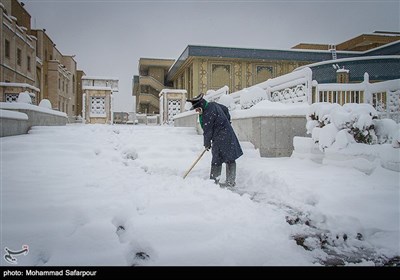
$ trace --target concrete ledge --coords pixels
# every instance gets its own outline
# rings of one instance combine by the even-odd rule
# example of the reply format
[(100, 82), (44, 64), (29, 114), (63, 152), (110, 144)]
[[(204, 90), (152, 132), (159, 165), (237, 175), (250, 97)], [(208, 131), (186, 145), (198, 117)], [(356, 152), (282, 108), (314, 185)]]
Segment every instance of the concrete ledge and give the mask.
[[(1, 111), (8, 113), (1, 114), (2, 134), (1, 136), (5, 136), (18, 135), (27, 133), (29, 129), (33, 126), (65, 126), (68, 121), (67, 115), (61, 112), (45, 108), (42, 108), (34, 105), (22, 103), (1, 103), (0, 106)], [(19, 116), (24, 116), (23, 118)]]
[(198, 120), (198, 114), (193, 111), (189, 111), (191, 112), (185, 112), (174, 116), (174, 126), (177, 127), (195, 127), (197, 131), (198, 134), (203, 134), (203, 132)]
[(305, 116), (266, 116), (264, 117), (243, 118), (237, 119), (233, 119), (232, 125), (240, 141), (249, 141), (259, 150), (262, 157), (290, 157), (294, 149), (293, 142), (293, 138), (296, 136), (306, 136), (306, 120)]
[(17, 112), (10, 112), (6, 115), (0, 114), (0, 122), (1, 124), (0, 137), (11, 136), (25, 134), (28, 132), (29, 128), (28, 120), (28, 116), (25, 114)]
[[(306, 136), (306, 118), (303, 116), (266, 116), (232, 119), (232, 126), (235, 132), (238, 137), (239, 141), (247, 141), (252, 143), (259, 150), (262, 157), (290, 157), (294, 149), (293, 142), (293, 138), (296, 136)], [(174, 121), (174, 126), (179, 127), (195, 127), (200, 135), (203, 133), (198, 122), (198, 115), (195, 113), (185, 113), (187, 112), (175, 116)]]
[(28, 110), (30, 109), (19, 109), (15, 111), (17, 111), (23, 113), (25, 113), (28, 117), (28, 123), (29, 127), (36, 126), (64, 126), (67, 124), (68, 118), (64, 116), (56, 115), (51, 114), (43, 112)]

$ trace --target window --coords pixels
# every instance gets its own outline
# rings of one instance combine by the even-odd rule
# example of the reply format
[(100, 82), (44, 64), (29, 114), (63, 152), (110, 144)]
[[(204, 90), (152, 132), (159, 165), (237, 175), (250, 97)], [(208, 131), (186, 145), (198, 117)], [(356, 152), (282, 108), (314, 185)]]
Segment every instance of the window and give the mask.
[(22, 63), (22, 53), (21, 49), (17, 48), (17, 63), (20, 67)]
[(31, 57), (29, 56), (27, 56), (27, 69), (30, 73), (31, 69)]
[(72, 111), (75, 112), (75, 105), (72, 105)]
[(47, 87), (48, 83), (48, 77), (49, 76), (45, 75), (45, 84)]
[(10, 94), (6, 93), (5, 96), (5, 102), (17, 102), (18, 96), (18, 94)]
[(260, 66), (256, 66), (256, 83), (260, 83), (266, 81), (271, 78), (273, 78), (273, 68), (272, 66), (268, 66), (258, 65)]
[(230, 87), (230, 74), (231, 70), (230, 69), (230, 65), (220, 64), (212, 64), (211, 79), (211, 84), (212, 88), (220, 88), (226, 85)]
[(61, 82), (59, 77), (58, 82), (58, 88), (61, 89)]
[(5, 43), (5, 56), (6, 58), (10, 58), (10, 40), (9, 42), (6, 38)]
[(106, 117), (105, 106), (105, 97), (91, 97), (90, 108), (90, 116), (93, 117)]

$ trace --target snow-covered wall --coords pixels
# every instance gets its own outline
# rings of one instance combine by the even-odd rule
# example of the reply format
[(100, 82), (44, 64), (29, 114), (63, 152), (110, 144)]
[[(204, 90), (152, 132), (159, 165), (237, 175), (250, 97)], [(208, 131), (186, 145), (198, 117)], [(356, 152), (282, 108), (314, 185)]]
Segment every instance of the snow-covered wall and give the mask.
[(28, 117), (26, 114), (18, 112), (6, 110), (1, 110), (0, 108), (0, 123), (1, 121), (0, 137), (10, 136), (23, 134), (27, 133), (29, 129), (28, 122)]
[(2, 126), (2, 130), (3, 131), (1, 136), (5, 136), (18, 135), (27, 133), (29, 129), (33, 126), (61, 126), (66, 125), (67, 121), (68, 121), (67, 116), (65, 113), (42, 107), (26, 103), (16, 102), (10, 103), (0, 102), (0, 112), (1, 110), (0, 118)]
[(293, 151), (293, 138), (296, 136), (306, 136), (306, 131), (305, 127), (306, 123), (306, 118), (303, 116), (263, 116), (261, 117), (253, 117), (236, 119), (232, 119), (232, 125), (240, 141), (249, 141), (259, 150), (262, 157), (289, 157)]

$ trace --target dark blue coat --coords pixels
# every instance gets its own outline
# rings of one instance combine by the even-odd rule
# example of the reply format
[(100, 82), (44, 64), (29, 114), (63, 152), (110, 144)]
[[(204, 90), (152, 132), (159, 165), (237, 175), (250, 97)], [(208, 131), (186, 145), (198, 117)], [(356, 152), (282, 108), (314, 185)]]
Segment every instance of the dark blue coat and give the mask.
[(212, 165), (220, 165), (227, 162), (233, 161), (240, 157), (243, 153), (239, 142), (230, 122), (230, 116), (228, 108), (224, 105), (213, 102), (207, 102), (204, 100), (201, 105), (203, 112), (201, 116), (201, 121), (203, 130), (204, 142), (205, 147), (212, 146)]

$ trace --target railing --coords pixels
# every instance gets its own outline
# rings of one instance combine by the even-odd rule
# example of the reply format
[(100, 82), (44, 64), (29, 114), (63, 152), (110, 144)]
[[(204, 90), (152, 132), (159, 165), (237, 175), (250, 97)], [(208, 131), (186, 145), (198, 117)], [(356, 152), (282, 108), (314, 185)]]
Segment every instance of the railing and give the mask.
[(207, 91), (206, 96), (205, 94), (205, 99), (209, 100), (207, 101), (212, 101), (217, 102), (220, 98), (222, 95), (226, 95), (229, 94), (229, 87), (227, 86), (225, 86), (217, 90), (211, 90)]
[(272, 101), (277, 102), (288, 103), (307, 102), (311, 104), (312, 76), (312, 72), (310, 68), (303, 68), (303, 69), (296, 71), (290, 73), (282, 76), (280, 76), (252, 86), (247, 89), (243, 89), (239, 91), (235, 92), (231, 94), (236, 104), (240, 104), (240, 98), (243, 93), (247, 91), (251, 91), (251, 88), (258, 87), (264, 90), (267, 94), (268, 98)]
[(151, 106), (158, 107), (159, 105), (159, 99), (153, 95), (151, 94), (145, 93), (141, 93), (139, 96), (139, 103), (142, 104), (150, 104)]
[(374, 83), (370, 83), (368, 74), (365, 73), (363, 82), (355, 84), (345, 84), (341, 83), (331, 84), (319, 84), (315, 81), (313, 81), (313, 86), (312, 103), (321, 102), (337, 103), (341, 105), (348, 103), (367, 103), (372, 105), (377, 111), (381, 118), (389, 118), (399, 122), (400, 120), (400, 79)]
[(146, 85), (150, 86), (156, 90), (156, 91), (160, 91), (165, 88), (168, 88), (160, 82), (154, 78), (150, 76), (141, 76), (139, 77), (140, 81), (141, 86), (142, 85)]

